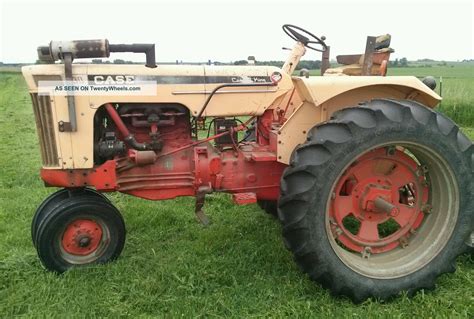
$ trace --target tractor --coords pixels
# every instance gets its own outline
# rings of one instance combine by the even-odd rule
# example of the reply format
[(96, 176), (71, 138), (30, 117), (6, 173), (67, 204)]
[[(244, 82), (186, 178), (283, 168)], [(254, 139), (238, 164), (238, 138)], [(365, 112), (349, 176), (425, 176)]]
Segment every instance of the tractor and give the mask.
[[(125, 224), (120, 213), (103, 193), (119, 192), (149, 200), (167, 200), (182, 196), (195, 196), (195, 215), (204, 225), (210, 222), (203, 209), (206, 195), (215, 192), (230, 193), (236, 205), (257, 203), (263, 210), (279, 218), (285, 245), (302, 271), (333, 294), (346, 296), (358, 303), (371, 297), (384, 300), (405, 291), (411, 294), (421, 289), (432, 289), (438, 276), (455, 270), (455, 259), (472, 245), (474, 206), (474, 146), (454, 122), (434, 109), (442, 98), (433, 90), (436, 84), (432, 78), (421, 79), (411, 76), (386, 76), (390, 49), (390, 36), (368, 37), (364, 54), (337, 56), (338, 67), (331, 68), (329, 50), (325, 37), (319, 37), (299, 27), (286, 24), (282, 29), (295, 42), (283, 67), (251, 65), (156, 65), (154, 44), (112, 44), (107, 40), (54, 41), (38, 48), (38, 58), (44, 63), (21, 68), (31, 96), (42, 158), (41, 177), (45, 185), (61, 188), (45, 199), (37, 209), (31, 227), (32, 239), (40, 260), (46, 269), (60, 273), (72, 268), (109, 262), (119, 257), (125, 242)], [(82, 93), (69, 89), (63, 95), (54, 90), (42, 90), (42, 83), (61, 82), (67, 88), (82, 88), (77, 81), (99, 88), (148, 84), (149, 94), (139, 94), (111, 89), (106, 94)], [(146, 64), (115, 64), (73, 63), (74, 60), (109, 57), (112, 52), (131, 52), (145, 54)], [(321, 53), (321, 76), (294, 76), (297, 65), (308, 49)]]

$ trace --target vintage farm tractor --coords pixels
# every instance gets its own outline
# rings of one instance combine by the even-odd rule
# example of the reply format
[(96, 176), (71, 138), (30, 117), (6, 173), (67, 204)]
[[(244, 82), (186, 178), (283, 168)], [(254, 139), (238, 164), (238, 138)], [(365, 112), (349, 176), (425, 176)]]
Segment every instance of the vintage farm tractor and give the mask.
[[(283, 67), (255, 66), (155, 65), (154, 44), (112, 45), (106, 40), (51, 42), (49, 46), (38, 48), (39, 57), (50, 64), (27, 66), (22, 69), (31, 94), (42, 156), (41, 177), (47, 186), (62, 187), (39, 206), (32, 222), (32, 237), (40, 259), (47, 269), (61, 273), (72, 267), (107, 262), (120, 256), (125, 240), (125, 225), (120, 213), (102, 193), (116, 191), (151, 200), (163, 200), (183, 196), (196, 196), (196, 214), (201, 222), (209, 223), (203, 209), (206, 194), (217, 192), (231, 193), (236, 204), (258, 203), (268, 213), (276, 215), (281, 222), (285, 244), (302, 270), (336, 295), (345, 295), (358, 302), (369, 297), (387, 298), (401, 292), (434, 287), (436, 278), (443, 273), (455, 271), (455, 258), (468, 248), (464, 243), (472, 241), (474, 146), (451, 120), (433, 110), (441, 99), (427, 84), (412, 76), (386, 76), (390, 37), (369, 37), (365, 54), (338, 57), (343, 67), (329, 69), (329, 50), (323, 39), (290, 24), (282, 28), (296, 43)], [(119, 84), (129, 85), (144, 81), (153, 82), (153, 95), (119, 93), (58, 95), (40, 92), (41, 81), (70, 81), (80, 79), (99, 86)], [(72, 64), (73, 59), (107, 57), (112, 52), (138, 52), (146, 54), (146, 65)], [(322, 53), (324, 76), (296, 77), (291, 75), (308, 48)], [(212, 135), (200, 131), (209, 125)]]

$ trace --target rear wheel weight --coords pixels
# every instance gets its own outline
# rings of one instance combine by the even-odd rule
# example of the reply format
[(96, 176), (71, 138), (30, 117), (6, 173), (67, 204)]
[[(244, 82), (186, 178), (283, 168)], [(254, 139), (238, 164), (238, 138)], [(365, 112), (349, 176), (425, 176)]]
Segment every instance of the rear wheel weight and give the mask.
[[(472, 144), (451, 121), (439, 114), (415, 102), (409, 101), (374, 100), (358, 107), (345, 109), (336, 113), (331, 121), (317, 126), (310, 131), (307, 142), (296, 149), (283, 176), (278, 210), (283, 227), (285, 242), (294, 255), (296, 261), (302, 269), (334, 294), (349, 296), (355, 303), (371, 297), (386, 299), (402, 291), (412, 292), (424, 288), (433, 288), (436, 277), (442, 273), (454, 271), (455, 258), (464, 250), (464, 242), (469, 233), (473, 217)], [(388, 232), (377, 227), (387, 219), (394, 219), (396, 227)], [(350, 215), (356, 223), (352, 224), (343, 219)], [(376, 207), (374, 203), (379, 196), (383, 198)], [(351, 184), (352, 175), (356, 176)]]
[(125, 240), (125, 226), (121, 215), (111, 203), (99, 197), (83, 195), (68, 198), (55, 207), (44, 216), (37, 231), (37, 251), (41, 261), (48, 270), (61, 273), (73, 267), (105, 263), (116, 259), (120, 254), (123, 248)]

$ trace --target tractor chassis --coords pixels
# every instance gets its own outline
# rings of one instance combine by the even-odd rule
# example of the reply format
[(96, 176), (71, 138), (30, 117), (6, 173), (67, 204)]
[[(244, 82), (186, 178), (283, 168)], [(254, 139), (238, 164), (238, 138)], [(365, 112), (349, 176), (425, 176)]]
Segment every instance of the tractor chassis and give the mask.
[[(279, 195), (280, 178), (287, 165), (277, 162), (275, 147), (277, 134), (270, 134), (269, 145), (261, 145), (255, 141), (238, 143), (232, 140), (233, 144), (223, 148), (216, 148), (209, 142), (224, 136), (233, 136), (235, 132), (247, 130), (249, 125), (255, 118), (251, 118), (244, 123), (221, 133), (171, 149), (165, 149), (157, 155), (154, 151), (130, 149), (124, 156), (107, 161), (101, 165), (88, 169), (41, 169), (41, 176), (46, 185), (72, 189), (76, 188), (91, 187), (100, 192), (111, 192), (116, 191), (151, 200), (162, 200), (175, 198), (179, 196), (196, 196), (195, 212), (199, 221), (205, 225), (210, 222), (202, 209), (207, 194), (214, 192), (232, 193), (234, 202), (239, 205), (255, 203), (258, 199), (276, 201)], [(113, 107), (107, 110), (123, 136), (131, 136)]]

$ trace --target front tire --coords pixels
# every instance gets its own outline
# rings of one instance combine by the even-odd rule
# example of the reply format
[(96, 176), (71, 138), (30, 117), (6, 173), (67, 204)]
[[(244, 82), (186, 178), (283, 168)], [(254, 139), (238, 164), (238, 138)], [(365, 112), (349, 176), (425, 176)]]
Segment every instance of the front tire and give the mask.
[(31, 226), (31, 235), (34, 246), (36, 247), (36, 236), (40, 221), (43, 220), (43, 216), (57, 205), (62, 201), (70, 197), (75, 196), (88, 196), (97, 197), (102, 199), (110, 203), (107, 197), (93, 189), (85, 187), (87, 188), (69, 189), (63, 188), (49, 195), (40, 205), (37, 209), (34, 215)]
[(374, 100), (356, 107), (344, 109), (334, 114), (331, 121), (316, 126), (310, 131), (307, 142), (296, 149), (283, 176), (278, 209), (286, 245), (293, 252), (296, 262), (312, 279), (320, 283), (334, 294), (348, 296), (356, 303), (371, 297), (386, 299), (403, 291), (411, 293), (423, 288), (434, 289), (436, 277), (443, 273), (455, 271), (455, 258), (465, 250), (464, 241), (470, 232), (473, 219), (473, 149), (471, 141), (463, 135), (452, 121), (418, 103), (410, 101)]
[(42, 214), (37, 218), (36, 245), (38, 255), (45, 268), (54, 272), (61, 273), (73, 267), (84, 266), (94, 264), (102, 264), (114, 260), (120, 255), (125, 243), (125, 225), (122, 217), (116, 208), (107, 200), (101, 197), (83, 193), (82, 195), (76, 195), (59, 200), (52, 206), (48, 205), (42, 210)]

